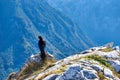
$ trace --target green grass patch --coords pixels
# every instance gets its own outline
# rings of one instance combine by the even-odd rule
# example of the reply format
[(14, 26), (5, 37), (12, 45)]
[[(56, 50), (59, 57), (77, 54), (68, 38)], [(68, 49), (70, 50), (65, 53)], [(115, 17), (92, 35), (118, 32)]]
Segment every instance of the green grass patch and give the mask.
[(99, 51), (106, 52), (110, 52), (114, 50), (111, 48), (106, 48), (104, 49), (99, 49)]
[(110, 65), (105, 58), (102, 57), (96, 54), (94, 54), (84, 57), (88, 59), (92, 59), (96, 61), (97, 61), (103, 65), (107, 67), (111, 66)]
[[(96, 54), (92, 54), (92, 55), (87, 56), (84, 58), (91, 59), (92, 59), (99, 62), (101, 64), (105, 66), (111, 70), (115, 76), (119, 77), (120, 79), (120, 74), (116, 72), (112, 66), (108, 63), (106, 59)], [(100, 74), (98, 75), (102, 77), (100, 78), (105, 78)]]

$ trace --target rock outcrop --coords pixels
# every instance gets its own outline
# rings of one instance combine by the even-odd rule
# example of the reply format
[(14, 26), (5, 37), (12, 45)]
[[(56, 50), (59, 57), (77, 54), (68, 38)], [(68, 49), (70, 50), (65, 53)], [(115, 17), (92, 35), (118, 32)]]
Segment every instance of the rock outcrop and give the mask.
[(54, 65), (50, 66), (47, 68), (36, 74), (31, 75), (24, 78), (26, 80), (120, 80), (120, 56), (119, 47), (117, 47), (117, 49), (107, 46), (101, 46), (99, 47), (94, 47), (75, 55), (73, 55), (61, 60), (54, 63)]
[(37, 70), (38, 72), (39, 73), (51, 66), (52, 66), (55, 61), (56, 61), (54, 57), (51, 55), (47, 53), (46, 54), (46, 58), (45, 59), (41, 59), (40, 54), (34, 55), (32, 54), (28, 59), (21, 69), (16, 73), (12, 74), (12, 73), (9, 75), (8, 80), (22, 80), (31, 75), (35, 74)]

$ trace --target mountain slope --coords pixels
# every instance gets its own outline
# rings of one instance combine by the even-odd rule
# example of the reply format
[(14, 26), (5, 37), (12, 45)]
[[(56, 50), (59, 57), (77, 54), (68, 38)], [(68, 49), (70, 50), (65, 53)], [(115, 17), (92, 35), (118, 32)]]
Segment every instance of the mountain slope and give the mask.
[(76, 22), (86, 33), (96, 44), (100, 45), (104, 44), (108, 42), (116, 42), (115, 45), (120, 45), (120, 40), (119, 42), (120, 35), (119, 37), (120, 31), (119, 33), (120, 27), (119, 28), (120, 24), (120, 4), (119, 6), (120, 1), (118, 0), (47, 0), (51, 6), (52, 6), (63, 13), (64, 13)]
[[(111, 43), (104, 46), (94, 47), (84, 51), (79, 54), (73, 55), (61, 60), (56, 62), (53, 65), (53, 62), (51, 63), (52, 65), (51, 65), (46, 69), (42, 71), (44, 68), (40, 68), (38, 71), (34, 71), (32, 75), (30, 77), (30, 75), (22, 79), (29, 80), (90, 80), (120, 80), (120, 48), (117, 46), (113, 48), (111, 44)], [(14, 75), (13, 74), (12, 79), (16, 79), (16, 77), (14, 76), (16, 76), (20, 73), (17, 73), (17, 75)], [(31, 59), (33, 60), (32, 63), (35, 61), (36, 61), (33, 56)], [(44, 65), (46, 62), (43, 65), (43, 67), (46, 67), (46, 65)], [(17, 80), (21, 79), (19, 78), (17, 78)], [(30, 66), (26, 67), (29, 68), (29, 67)], [(41, 62), (36, 62), (39, 63)], [(24, 74), (23, 77), (25, 76)], [(49, 61), (50, 63), (50, 60)], [(26, 64), (27, 66), (27, 63)]]
[[(38, 39), (37, 38), (38, 35), (42, 35), (45, 39), (47, 43), (47, 47), (46, 50), (50, 52), (52, 54), (58, 59), (60, 59), (72, 54), (88, 48), (93, 45), (91, 41), (82, 31), (78, 26), (67, 17), (56, 10), (47, 4), (48, 3), (42, 0), (31, 1), (27, 0), (21, 1), (22, 0), (17, 0), (15, 1), (13, 0), (9, 1), (5, 0), (0, 3), (0, 9), (4, 11), (1, 12), (0, 19), (0, 45), (1, 43), (0, 50), (0, 66), (1, 68), (0, 73), (1, 75), (0, 76), (1, 80), (2, 80), (5, 75), (13, 71), (14, 70), (18, 70), (18, 69), (32, 53), (38, 53), (39, 51), (37, 43)], [(80, 44), (81, 45), (76, 45), (76, 44)]]

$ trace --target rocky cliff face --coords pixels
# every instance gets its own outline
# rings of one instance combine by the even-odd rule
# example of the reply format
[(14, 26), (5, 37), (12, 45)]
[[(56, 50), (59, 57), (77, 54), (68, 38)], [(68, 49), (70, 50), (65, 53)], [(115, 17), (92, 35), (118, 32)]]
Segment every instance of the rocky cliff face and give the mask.
[(78, 54), (71, 56), (70, 56), (66, 58), (56, 62), (51, 66), (43, 71), (39, 72), (38, 73), (27, 77), (23, 79), (28, 80), (120, 80), (120, 50), (118, 46), (114, 47), (110, 47), (113, 45), (108, 44), (104, 46), (89, 48), (91, 49), (82, 52)]

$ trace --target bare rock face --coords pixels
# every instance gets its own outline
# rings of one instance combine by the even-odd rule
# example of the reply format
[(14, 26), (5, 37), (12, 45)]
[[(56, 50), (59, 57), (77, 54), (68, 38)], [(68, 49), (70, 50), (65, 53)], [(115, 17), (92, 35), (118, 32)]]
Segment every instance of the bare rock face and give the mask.
[(103, 71), (103, 68), (99, 65), (95, 64), (97, 65), (92, 65), (91, 67), (95, 70), (101, 72)]
[(115, 46), (114, 48), (113, 46), (113, 49), (119, 52), (120, 52), (120, 47), (119, 46)]
[(109, 69), (105, 68), (104, 70), (104, 74), (106, 77), (113, 78), (114, 77), (112, 71)]
[(104, 45), (104, 46), (108, 48), (112, 48), (114, 43), (115, 42), (110, 42), (112, 43), (108, 43)]
[(65, 80), (66, 79), (67, 80), (74, 79), (78, 80), (76, 79), (81, 79), (83, 77), (81, 71), (80, 73), (81, 69), (80, 66), (73, 66), (75, 67), (70, 67), (65, 73), (61, 75), (57, 78), (55, 79), (58, 80)]
[(116, 72), (120, 73), (120, 59), (118, 60), (110, 60), (108, 61), (115, 70)]

